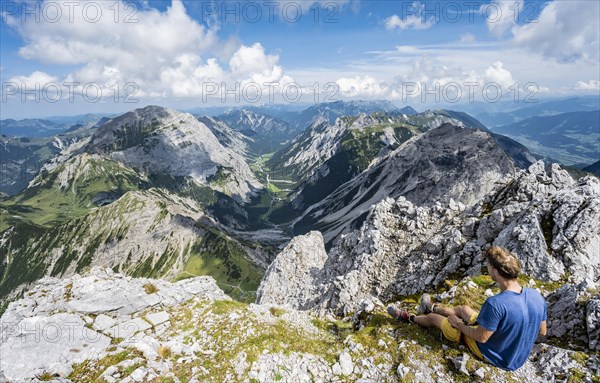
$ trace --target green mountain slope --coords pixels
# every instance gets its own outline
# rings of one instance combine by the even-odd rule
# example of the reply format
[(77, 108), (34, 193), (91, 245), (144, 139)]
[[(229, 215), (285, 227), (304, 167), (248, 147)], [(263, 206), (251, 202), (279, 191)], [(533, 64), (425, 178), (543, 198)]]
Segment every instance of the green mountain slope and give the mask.
[(129, 191), (113, 203), (91, 210), (86, 214), (68, 221), (50, 226), (41, 226), (24, 220), (2, 233), (0, 260), (0, 297), (5, 296), (20, 286), (34, 281), (44, 275), (62, 276), (84, 271), (91, 266), (100, 265), (130, 275), (174, 279), (210, 273), (228, 291), (236, 290), (233, 286), (237, 286), (244, 291), (255, 291), (263, 272), (248, 259), (247, 252), (266, 252), (260, 246), (236, 240), (218, 229), (218, 225), (205, 215), (201, 206), (191, 199), (177, 196), (160, 189), (152, 189), (145, 191)]
[(128, 191), (148, 188), (148, 182), (143, 176), (117, 162), (100, 156), (84, 153), (65, 162), (50, 170), (43, 170), (25, 191), (0, 203), (3, 215), (0, 224), (0, 231), (6, 229), (16, 222), (26, 220), (38, 225), (51, 225), (58, 222), (62, 222), (85, 215), (89, 210), (115, 200)]

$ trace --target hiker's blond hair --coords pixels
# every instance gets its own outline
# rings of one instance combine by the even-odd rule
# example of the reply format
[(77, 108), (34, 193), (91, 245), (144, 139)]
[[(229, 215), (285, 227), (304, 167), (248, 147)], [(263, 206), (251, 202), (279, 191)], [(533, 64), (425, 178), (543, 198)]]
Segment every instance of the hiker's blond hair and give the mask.
[(516, 279), (521, 271), (521, 262), (509, 251), (501, 247), (494, 246), (485, 251), (485, 256), (488, 261), (498, 272), (501, 276), (507, 279)]

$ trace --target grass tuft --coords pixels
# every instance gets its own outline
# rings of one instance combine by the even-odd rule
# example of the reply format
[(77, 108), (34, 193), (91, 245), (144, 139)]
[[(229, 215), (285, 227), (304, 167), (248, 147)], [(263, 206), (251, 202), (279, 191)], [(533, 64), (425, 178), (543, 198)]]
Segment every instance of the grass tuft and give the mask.
[(172, 351), (171, 348), (167, 346), (162, 345), (158, 347), (157, 352), (157, 353), (161, 359), (167, 359), (172, 355)]
[(148, 283), (146, 284), (144, 284), (143, 287), (146, 293), (149, 294), (157, 293), (159, 290), (154, 284)]

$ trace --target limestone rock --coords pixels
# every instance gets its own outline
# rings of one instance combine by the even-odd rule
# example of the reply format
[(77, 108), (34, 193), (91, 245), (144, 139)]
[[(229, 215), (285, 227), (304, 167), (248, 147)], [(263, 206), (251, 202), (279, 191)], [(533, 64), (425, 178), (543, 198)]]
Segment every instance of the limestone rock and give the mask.
[(586, 319), (587, 333), (589, 345), (589, 349), (599, 351), (600, 349), (600, 293), (593, 298), (589, 300), (586, 306)]
[(319, 298), (321, 294), (317, 273), (323, 268), (327, 255), (324, 247), (322, 235), (318, 232), (314, 231), (302, 236), (294, 238), (277, 257), (267, 270), (257, 293), (257, 303), (262, 304), (288, 305), (300, 309), (307, 309), (314, 306), (314, 301)]
[[(114, 273), (109, 269), (93, 268), (87, 275), (77, 275), (63, 280), (47, 277), (43, 279), (28, 293), (26, 298), (11, 303), (0, 319), (0, 334), (0, 372), (8, 381), (22, 383), (45, 373), (67, 377), (72, 371), (72, 365), (103, 356), (114, 339), (129, 339), (140, 333), (168, 320), (168, 314), (162, 309), (182, 303), (196, 297), (204, 297), (210, 299), (229, 299), (210, 277), (199, 277), (175, 283), (159, 280), (137, 279)], [(146, 370), (136, 370), (129, 378), (133, 381), (143, 381), (151, 374)], [(156, 285), (159, 291), (148, 295), (143, 286), (149, 283)], [(141, 313), (150, 309), (145, 320)], [(131, 344), (139, 344), (134, 340)]]
[(451, 359), (455, 367), (459, 372), (468, 376), (470, 375), (469, 371), (467, 369), (467, 362), (470, 358), (468, 354), (464, 353), (463, 354), (463, 355), (459, 357)]
[[(286, 294), (279, 294), (278, 303), (322, 313), (331, 312), (340, 315), (354, 313), (360, 302), (373, 297), (388, 301), (397, 295), (410, 295), (438, 286), (448, 275), (459, 272), (468, 275), (480, 275), (483, 264), (483, 252), (492, 245), (504, 246), (522, 260), (524, 274), (546, 281), (556, 281), (570, 274), (570, 281), (576, 284), (588, 279), (594, 283), (600, 280), (600, 227), (596, 222), (600, 222), (600, 182), (590, 176), (576, 181), (556, 164), (546, 165), (540, 161), (514, 175), (499, 180), (492, 190), (471, 207), (463, 207), (450, 198), (448, 203), (437, 202), (427, 206), (418, 206), (404, 197), (386, 198), (371, 207), (361, 227), (341, 237), (325, 257), (321, 251), (318, 261), (307, 264), (295, 263), (291, 273), (290, 266), (282, 266), (284, 257), (295, 262), (300, 260), (286, 253), (268, 273), (263, 284), (267, 288), (271, 283)], [(295, 241), (306, 241), (306, 245), (295, 242), (295, 247), (310, 246), (313, 241), (298, 236)], [(303, 296), (299, 305), (297, 296)], [(285, 286), (289, 281), (290, 292)]]
[(548, 317), (548, 331), (547, 335), (559, 338), (563, 338), (567, 343), (576, 342), (586, 344), (593, 350), (598, 348), (598, 319), (600, 315), (598, 304), (600, 297), (599, 295), (592, 296), (596, 285), (589, 281), (585, 281), (575, 285), (567, 284), (562, 287), (547, 297), (548, 305), (547, 309)]
[(351, 355), (347, 352), (346, 351), (341, 354), (339, 358), (339, 362), (342, 374), (347, 376), (352, 374), (352, 373), (354, 369), (354, 363), (353, 363)]

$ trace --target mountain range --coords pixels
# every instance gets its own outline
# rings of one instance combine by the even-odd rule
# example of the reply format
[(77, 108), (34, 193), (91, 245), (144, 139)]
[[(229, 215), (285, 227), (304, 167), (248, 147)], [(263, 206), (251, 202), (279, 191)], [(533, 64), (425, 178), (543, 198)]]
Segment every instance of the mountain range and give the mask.
[[(595, 111), (600, 109), (600, 96), (587, 96), (585, 97), (574, 97), (542, 102), (525, 102), (521, 104), (510, 103), (500, 104), (499, 110), (493, 112), (489, 112), (490, 107), (489, 103), (483, 106), (479, 112), (471, 112), (475, 117), (491, 129), (501, 126), (510, 125), (529, 118), (536, 117), (546, 117), (553, 116), (565, 113)], [(523, 105), (525, 106), (514, 110), (509, 109), (514, 109), (514, 105)], [(504, 111), (507, 109), (511, 111)]]
[[(174, 278), (186, 270), (213, 273), (221, 285), (236, 285), (245, 279), (244, 288), (249, 291), (257, 288), (257, 278), (291, 236), (315, 229), (322, 229), (329, 247), (342, 234), (359, 226), (370, 206), (388, 197), (422, 195), (421, 202), (445, 195), (469, 204), (474, 196), (461, 194), (453, 183), (478, 183), (471, 180), (457, 181), (449, 170), (456, 167), (461, 174), (479, 176), (474, 169), (464, 172), (462, 161), (473, 161), (471, 166), (482, 165), (479, 157), (465, 157), (472, 149), (447, 152), (450, 147), (464, 145), (484, 133), (490, 157), (505, 158), (506, 168), (497, 175), (481, 179), (493, 180), (515, 167), (531, 164), (533, 158), (522, 146), (507, 138), (498, 139), (474, 118), (460, 112), (400, 110), (389, 103), (339, 102), (314, 106), (300, 113), (306, 121), (311, 117), (306, 129), (295, 136), (294, 124), (247, 109), (231, 110), (217, 117), (195, 116), (156, 106), (150, 106), (84, 126), (56, 138), (47, 161), (22, 192), (13, 184), (14, 195), (1, 202), (4, 269), (0, 283), (3, 294), (12, 294), (46, 273), (59, 276), (71, 274), (99, 264), (130, 274)], [(155, 230), (159, 223), (171, 227), (169, 237), (140, 235)], [(228, 243), (224, 252), (214, 252), (214, 244), (206, 248), (207, 235), (214, 240)], [(414, 157), (413, 145), (440, 147)], [(31, 272), (14, 275), (26, 258), (31, 265)], [(106, 257), (124, 250), (128, 253), (135, 249), (135, 257)], [(449, 175), (447, 186), (436, 174)], [(421, 173), (431, 178), (430, 184), (416, 175)], [(431, 189), (428, 194), (419, 193), (420, 188)], [(335, 118), (339, 113), (359, 113)], [(268, 147), (278, 151), (263, 154)]]
[(562, 113), (556, 115), (531, 117), (512, 124), (494, 128), (493, 131), (512, 138), (529, 148), (533, 153), (543, 158), (570, 166), (587, 165), (596, 162), (600, 159), (600, 148), (598, 144), (600, 140), (600, 109), (595, 111)]
[(23, 119), (21, 120), (7, 119), (0, 120), (0, 135), (6, 136), (34, 138), (35, 137), (50, 137), (61, 134), (78, 127), (92, 125), (105, 118), (111, 117), (113, 114), (97, 114), (89, 113), (89, 114), (70, 116), (59, 116), (49, 117), (45, 119)]
[[(285, 375), (326, 380), (406, 381), (412, 375), (416, 381), (456, 381), (462, 370), (508, 381), (528, 377), (535, 381), (559, 381), (562, 375), (582, 368), (581, 376), (591, 380), (597, 361), (600, 297), (598, 293), (600, 185), (593, 165), (576, 174), (537, 159), (544, 155), (539, 146), (528, 147), (533, 139), (549, 148), (560, 142), (566, 152), (583, 156), (587, 144), (596, 140), (594, 122), (599, 112), (576, 112), (528, 119), (493, 130), (463, 111), (402, 109), (389, 102), (341, 101), (295, 110), (242, 108), (207, 117), (151, 105), (116, 116), (94, 118), (50, 139), (3, 137), (3, 172), (22, 168), (27, 176), (8, 178), (0, 204), (0, 311), (3, 321), (41, 323), (70, 321), (102, 341), (89, 347), (60, 340), (65, 350), (57, 360), (55, 344), (23, 342), (13, 356), (0, 360), (0, 379), (84, 381), (128, 379), (132, 381), (209, 379), (218, 376), (227, 381), (278, 381)], [(418, 360), (402, 359), (404, 352), (395, 339), (419, 339), (423, 336), (394, 325), (386, 319), (383, 302), (414, 306), (414, 294), (429, 292), (445, 304), (463, 304), (468, 297), (480, 305), (494, 286), (482, 271), (482, 252), (491, 245), (505, 246), (523, 259), (522, 284), (539, 288), (548, 302), (549, 336), (521, 375), (497, 375), (483, 365), (469, 366), (461, 353), (443, 350), (440, 358), (453, 360), (452, 364), (422, 361), (428, 351), (418, 346), (413, 349)], [(248, 319), (243, 333), (232, 330), (224, 344), (222, 325)], [(2, 355), (17, 344), (19, 335), (9, 334), (0, 344)], [(565, 367), (558, 372), (544, 371), (539, 357)], [(20, 352), (35, 354), (23, 366)], [(527, 144), (516, 142), (528, 128)], [(268, 331), (276, 327), (287, 334), (281, 337)], [(579, 354), (576, 365), (563, 361)], [(323, 343), (306, 335), (318, 334)]]

